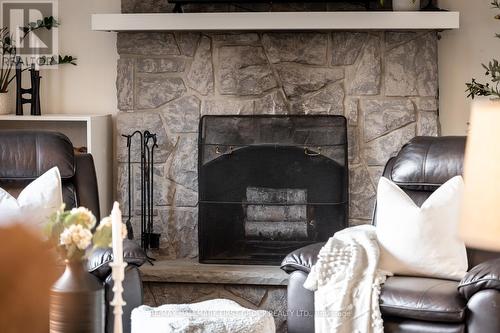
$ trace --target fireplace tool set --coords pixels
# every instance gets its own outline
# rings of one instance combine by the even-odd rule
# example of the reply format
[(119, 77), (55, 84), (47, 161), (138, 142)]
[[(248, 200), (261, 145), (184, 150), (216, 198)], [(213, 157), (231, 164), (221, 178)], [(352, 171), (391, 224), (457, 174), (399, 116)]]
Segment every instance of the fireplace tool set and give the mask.
[[(122, 135), (127, 141), (128, 159), (127, 157), (128, 179), (128, 218), (126, 223), (129, 239), (133, 239), (134, 236), (131, 222), (133, 205), (132, 200), (132, 179), (131, 174), (132, 170), (131, 153), (132, 140), (135, 136), (139, 136), (140, 144), (140, 209), (141, 231), (140, 239), (141, 241), (141, 246), (146, 252), (150, 249), (159, 249), (160, 233), (153, 233), (153, 215), (154, 193), (154, 153), (156, 148), (158, 148), (157, 139), (157, 135), (146, 131), (142, 132), (138, 130), (129, 135)], [(152, 264), (155, 259), (148, 256), (148, 261)]]

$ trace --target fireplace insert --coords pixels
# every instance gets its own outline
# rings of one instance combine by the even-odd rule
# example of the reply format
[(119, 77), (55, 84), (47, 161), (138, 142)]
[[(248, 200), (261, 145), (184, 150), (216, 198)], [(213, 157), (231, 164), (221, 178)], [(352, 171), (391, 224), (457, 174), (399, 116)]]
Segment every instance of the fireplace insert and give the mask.
[(287, 253), (303, 246), (320, 241), (325, 241), (337, 231), (347, 226), (348, 208), (348, 176), (346, 119), (342, 116), (283, 116), (255, 115), (249, 116), (203, 116), (200, 122), (199, 148), (199, 260), (203, 263), (252, 264), (279, 264)]

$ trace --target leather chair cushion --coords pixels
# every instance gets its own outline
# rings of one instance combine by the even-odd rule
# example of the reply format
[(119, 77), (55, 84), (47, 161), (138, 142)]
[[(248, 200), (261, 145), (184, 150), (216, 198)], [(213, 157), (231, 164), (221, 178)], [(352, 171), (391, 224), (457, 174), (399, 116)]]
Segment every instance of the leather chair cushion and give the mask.
[[(77, 192), (72, 182), (63, 180), (62, 183), (62, 187), (63, 201), (66, 205), (66, 209), (70, 209), (76, 207), (78, 203), (77, 196)], [(0, 187), (6, 191), (13, 196), (17, 198), (21, 191), (33, 180), (25, 180), (15, 181), (11, 180), (7, 181), (0, 180)]]
[[(98, 248), (89, 251), (91, 251), (88, 256), (87, 266), (87, 270), (102, 280), (104, 280), (111, 272), (111, 268), (109, 265), (113, 260), (113, 252), (112, 248)], [(137, 245), (134, 241), (125, 239), (123, 245), (123, 251), (124, 261), (129, 265), (133, 265), (139, 267), (145, 263), (147, 259), (146, 254), (142, 248)]]
[(54, 132), (34, 131), (1, 130), (0, 133), (0, 171), (0, 179), (4, 180), (34, 180), (54, 166), (58, 166), (62, 179), (69, 179), (73, 177), (75, 173), (75, 164), (73, 146), (69, 139), (63, 134)]
[(462, 323), (442, 323), (419, 321), (409, 319), (397, 318), (384, 318), (384, 333), (465, 333), (466, 331), (465, 325)]
[(425, 278), (396, 276), (388, 278), (382, 288), (380, 299), (380, 306), (382, 314), (386, 316), (428, 321), (441, 322), (453, 322), (457, 323), (465, 321), (466, 301), (457, 291), (458, 281)]
[(298, 270), (308, 273), (310, 272), (311, 268), (317, 261), (317, 257), (319, 252), (326, 243), (316, 243), (304, 247), (294, 251), (288, 254), (283, 260), (281, 265), (281, 269), (288, 273)]
[(459, 285), (458, 289), (461, 295), (467, 299), (469, 299), (476, 293), (482, 290), (491, 289), (500, 290), (500, 258), (491, 260), (481, 263), (469, 271), (462, 280)]
[(427, 190), (432, 191), (453, 177), (462, 174), (466, 137), (415, 137), (402, 148), (392, 163), (389, 178), (401, 187), (416, 190)]

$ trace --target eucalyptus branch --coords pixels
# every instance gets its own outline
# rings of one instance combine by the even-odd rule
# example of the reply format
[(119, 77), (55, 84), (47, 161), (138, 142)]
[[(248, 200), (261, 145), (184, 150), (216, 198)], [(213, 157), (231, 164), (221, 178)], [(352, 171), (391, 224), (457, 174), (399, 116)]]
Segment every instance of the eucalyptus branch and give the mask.
[(41, 20), (37, 20), (36, 22), (30, 22), (27, 26), (23, 27), (24, 37), (33, 31), (45, 28), (45, 29), (50, 30), (53, 28), (57, 27), (60, 25), (58, 21), (52, 16), (48, 16), (50, 17), (45, 17)]
[[(485, 75), (489, 77), (492, 84), (488, 83), (483, 83), (477, 82), (475, 78), (472, 78), (471, 82), (466, 83), (466, 87), (467, 97), (473, 99), (477, 96), (495, 96), (496, 98), (500, 98), (500, 65), (499, 60), (493, 59), (486, 65), (482, 63), (482, 67), (486, 70)], [(500, 0), (492, 0), (490, 4), (491, 4), (492, 8), (500, 10)], [(495, 19), (500, 20), (500, 13), (494, 16)], [(500, 38), (500, 33), (496, 33), (495, 36), (496, 38)]]
[(466, 83), (467, 88), (466, 91), (468, 93), (467, 97), (473, 99), (477, 96), (494, 96), (498, 98), (500, 98), (500, 92), (497, 84), (495, 88), (491, 87), (489, 83), (484, 84), (480, 83), (478, 83), (474, 78), (470, 83)]
[(77, 58), (69, 55), (65, 55), (63, 56), (59, 55), (57, 64), (59, 65), (64, 64), (70, 64), (75, 66), (77, 65), (76, 60), (77, 62)]

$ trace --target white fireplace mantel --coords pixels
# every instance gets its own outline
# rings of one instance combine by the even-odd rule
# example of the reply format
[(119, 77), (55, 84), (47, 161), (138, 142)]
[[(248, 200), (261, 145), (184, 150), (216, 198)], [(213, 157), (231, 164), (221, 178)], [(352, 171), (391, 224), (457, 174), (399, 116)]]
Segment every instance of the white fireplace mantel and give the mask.
[(421, 29), (428, 30), (459, 29), (459, 12), (388, 12), (241, 12), (219, 13), (181, 13), (137, 14), (92, 14), (92, 30), (97, 31), (215, 31), (276, 30), (417, 30)]

